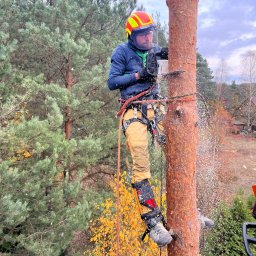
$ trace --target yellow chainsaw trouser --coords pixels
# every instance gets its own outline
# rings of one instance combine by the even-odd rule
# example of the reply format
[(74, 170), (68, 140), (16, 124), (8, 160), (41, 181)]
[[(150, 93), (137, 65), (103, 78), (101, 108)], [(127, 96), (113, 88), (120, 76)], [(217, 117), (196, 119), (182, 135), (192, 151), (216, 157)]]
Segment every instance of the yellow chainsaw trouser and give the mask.
[[(125, 132), (127, 145), (132, 157), (133, 162), (132, 179), (133, 183), (139, 182), (145, 179), (149, 179), (151, 177), (150, 168), (150, 164), (148, 146), (148, 130), (147, 125), (138, 121), (133, 121), (128, 127)], [(136, 115), (134, 112), (134, 109), (128, 109), (124, 115), (123, 120), (125, 121), (131, 119), (135, 117), (142, 118), (142, 114), (141, 111), (136, 111)], [(147, 111), (147, 117), (150, 121), (154, 118), (155, 113), (154, 109), (150, 108)], [(163, 135), (164, 131), (162, 120), (157, 125), (159, 130)], [(149, 208), (142, 206), (142, 213), (150, 212)], [(161, 104), (160, 110), (163, 115), (164, 113), (164, 108)]]

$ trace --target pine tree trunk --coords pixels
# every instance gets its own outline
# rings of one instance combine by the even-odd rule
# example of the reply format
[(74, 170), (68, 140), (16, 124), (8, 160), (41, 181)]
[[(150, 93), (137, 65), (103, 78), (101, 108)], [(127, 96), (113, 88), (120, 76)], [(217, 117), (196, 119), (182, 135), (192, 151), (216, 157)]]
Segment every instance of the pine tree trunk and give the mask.
[[(70, 56), (67, 60), (66, 66), (65, 79), (65, 83), (66, 87), (70, 92), (72, 88), (74, 83), (73, 76), (71, 69), (71, 63)], [(65, 122), (65, 135), (66, 139), (70, 139), (72, 130), (71, 112), (71, 110), (70, 106), (67, 106), (65, 110), (66, 119)]]
[(175, 75), (169, 76), (168, 86), (169, 90), (169, 97), (174, 97), (183, 95), (192, 94), (190, 97), (185, 97), (180, 100), (173, 103), (169, 104), (167, 113), (166, 122), (167, 144), (166, 150), (167, 164), (167, 217), (168, 225), (175, 231), (178, 236), (177, 240), (169, 245), (168, 250), (168, 255), (175, 256), (194, 256), (199, 255), (199, 226), (196, 202), (196, 148), (198, 132), (197, 123), (196, 98), (196, 37), (198, 0), (167, 0), (169, 11), (169, 72), (180, 70), (185, 71)]
[(55, 5), (54, 4), (54, 0), (47, 0), (47, 3), (51, 6)]

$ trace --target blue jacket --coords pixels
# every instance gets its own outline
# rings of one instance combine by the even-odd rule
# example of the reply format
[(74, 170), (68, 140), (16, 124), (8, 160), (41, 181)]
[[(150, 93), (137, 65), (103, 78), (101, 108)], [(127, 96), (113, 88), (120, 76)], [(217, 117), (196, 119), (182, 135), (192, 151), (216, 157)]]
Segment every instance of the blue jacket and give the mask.
[(154, 82), (145, 81), (141, 80), (136, 80), (135, 73), (139, 71), (143, 68), (143, 61), (141, 57), (137, 54), (135, 49), (128, 43), (124, 43), (117, 46), (112, 55), (111, 59), (111, 63), (108, 81), (108, 86), (110, 90), (114, 90), (119, 89), (121, 94), (121, 98), (126, 99), (130, 97), (134, 96), (143, 91), (149, 89), (152, 85), (156, 85), (154, 90), (152, 90), (151, 94), (154, 95), (158, 94), (160, 91), (159, 86)]

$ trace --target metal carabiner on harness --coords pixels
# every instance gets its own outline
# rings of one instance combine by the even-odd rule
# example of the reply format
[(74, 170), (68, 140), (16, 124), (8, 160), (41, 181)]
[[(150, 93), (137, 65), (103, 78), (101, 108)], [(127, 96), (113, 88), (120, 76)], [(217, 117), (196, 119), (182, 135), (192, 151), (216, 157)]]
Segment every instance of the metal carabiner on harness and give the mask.
[(155, 138), (157, 142), (161, 145), (165, 145), (166, 143), (166, 138), (165, 134), (163, 134), (160, 132), (156, 122), (155, 119), (153, 119), (149, 121), (149, 127), (148, 127), (150, 132), (152, 135), (153, 142)]

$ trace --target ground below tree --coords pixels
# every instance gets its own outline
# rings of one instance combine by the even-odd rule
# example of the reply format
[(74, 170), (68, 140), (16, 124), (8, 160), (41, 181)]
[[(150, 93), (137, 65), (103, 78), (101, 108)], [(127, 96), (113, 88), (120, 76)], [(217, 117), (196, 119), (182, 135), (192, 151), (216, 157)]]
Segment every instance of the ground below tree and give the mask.
[(246, 195), (250, 195), (252, 193), (251, 186), (256, 183), (256, 139), (248, 136), (242, 135), (228, 135), (221, 146), (219, 151), (219, 155), (220, 167), (218, 171), (219, 188), (219, 192), (222, 196), (222, 200), (229, 201), (242, 189)]

